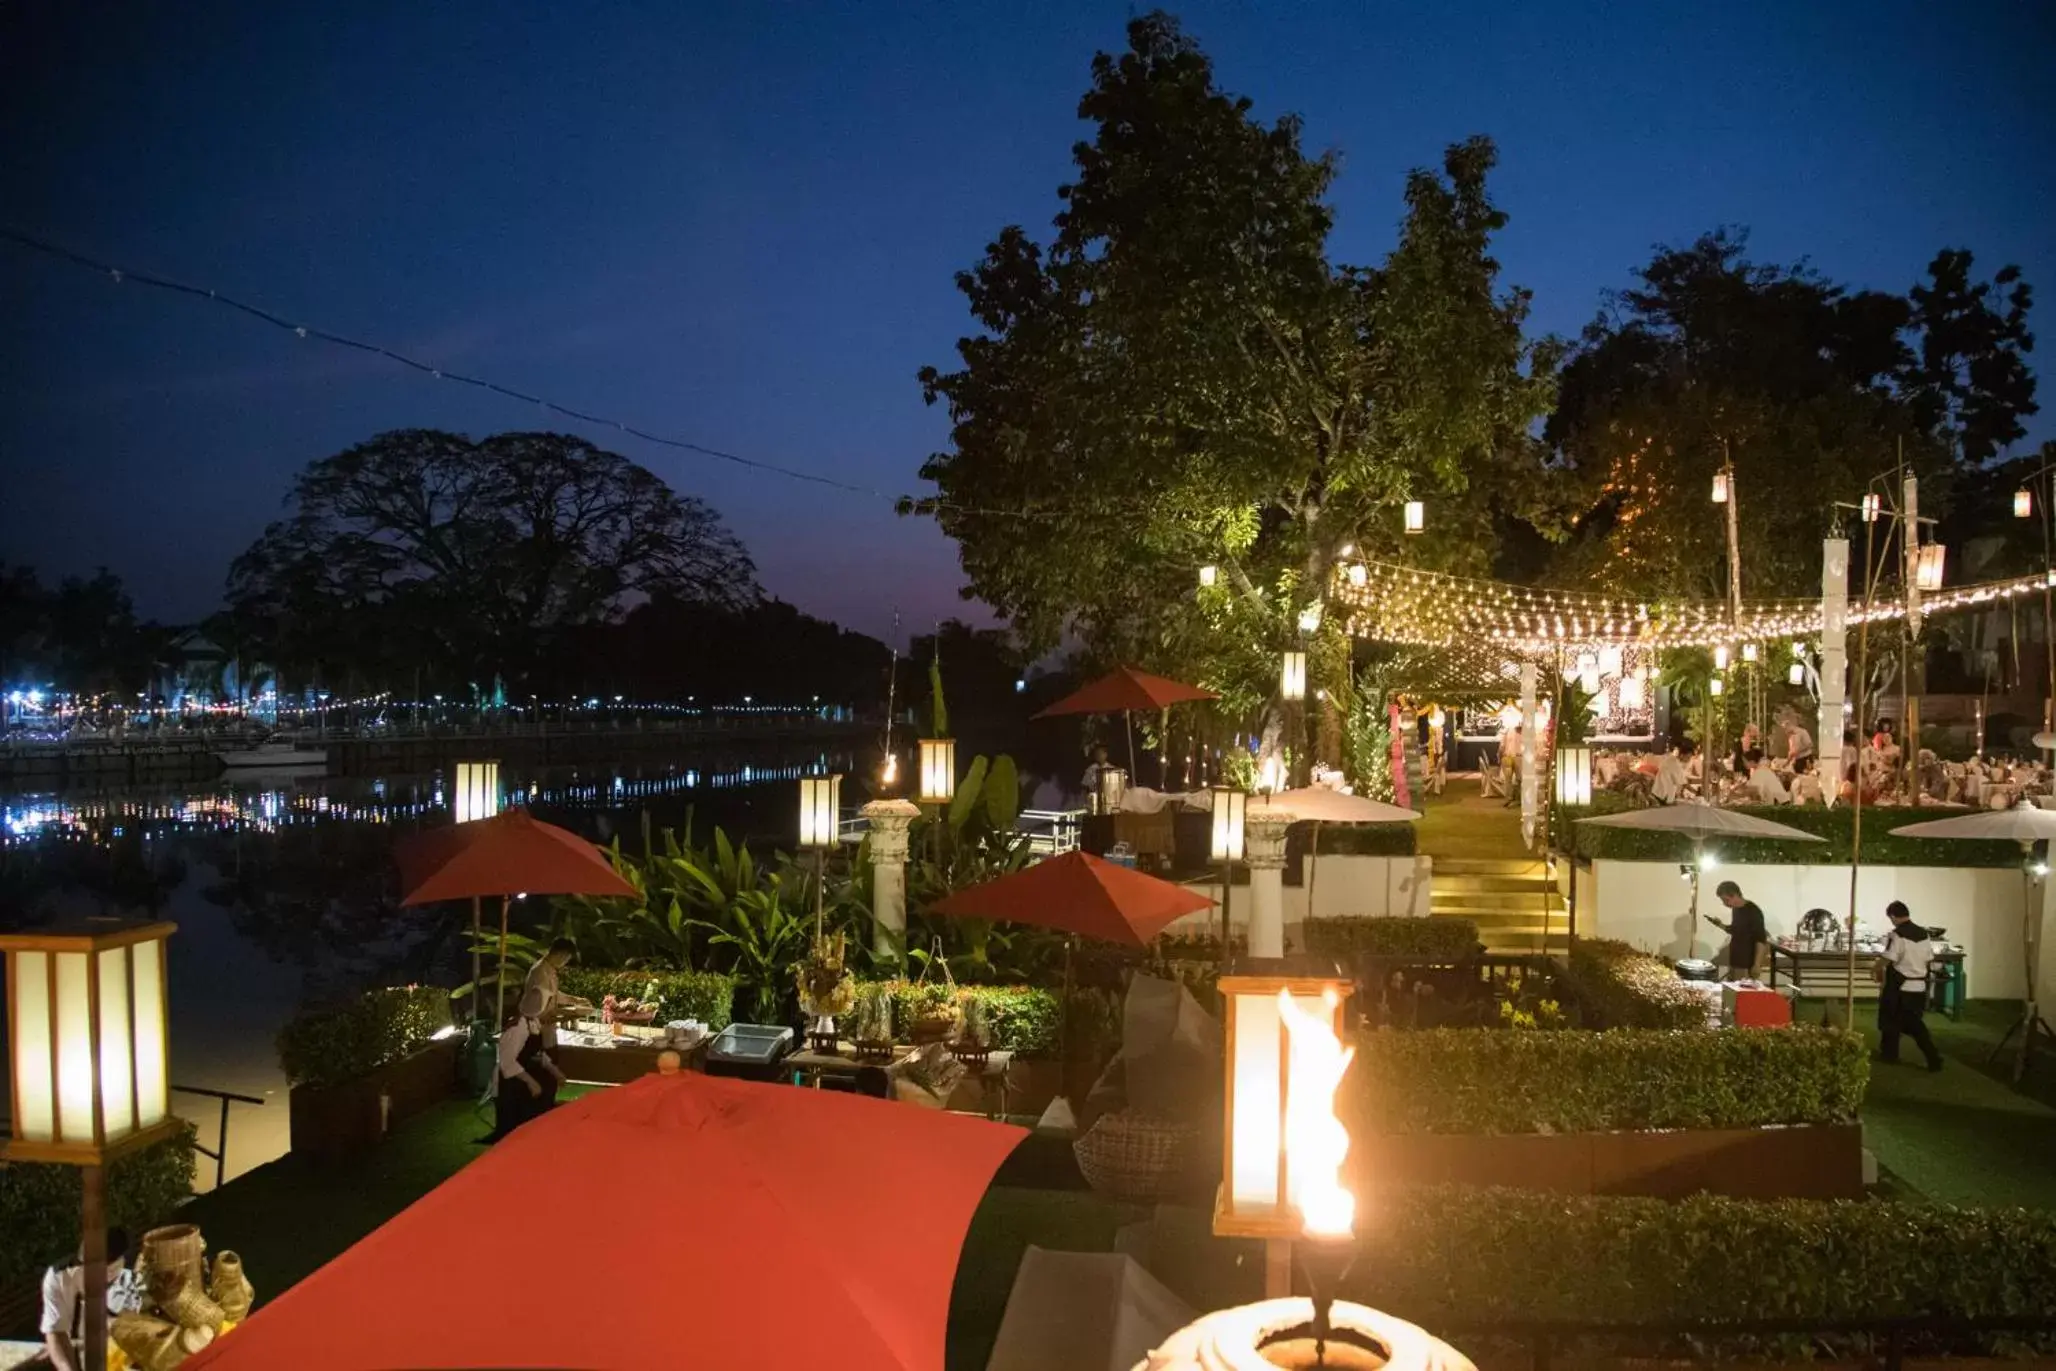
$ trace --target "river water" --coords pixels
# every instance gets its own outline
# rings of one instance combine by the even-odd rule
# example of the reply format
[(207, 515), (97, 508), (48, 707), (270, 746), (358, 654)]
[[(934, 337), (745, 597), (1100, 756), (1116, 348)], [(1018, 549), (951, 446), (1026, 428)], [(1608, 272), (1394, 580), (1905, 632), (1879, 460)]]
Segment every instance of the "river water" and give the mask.
[[(197, 784), (123, 790), (0, 793), (0, 928), (66, 916), (121, 913), (169, 919), (178, 925), (168, 955), (172, 1082), (259, 1097), (264, 1106), (232, 1105), (227, 1172), (231, 1177), (283, 1154), (289, 1144), (285, 1081), (273, 1047), (278, 1029), (304, 1006), (373, 985), (444, 979), (463, 968), (462, 910), (400, 910), (392, 849), (400, 837), (450, 819), (446, 775), (331, 777), (258, 772)], [(502, 764), (501, 783), (507, 799), (597, 841), (638, 845), (644, 812), (655, 826), (692, 827), (701, 842), (718, 823), (735, 839), (790, 848), (796, 817), (796, 778), (805, 773), (853, 770), (851, 753), (808, 744), (744, 746), (637, 766), (528, 769)], [(219, 1102), (180, 1094), (173, 1106), (200, 1125), (202, 1142), (213, 1146)], [(842, 791), (846, 808), (866, 798), (853, 776)], [(200, 1189), (213, 1184), (213, 1164), (203, 1157)]]

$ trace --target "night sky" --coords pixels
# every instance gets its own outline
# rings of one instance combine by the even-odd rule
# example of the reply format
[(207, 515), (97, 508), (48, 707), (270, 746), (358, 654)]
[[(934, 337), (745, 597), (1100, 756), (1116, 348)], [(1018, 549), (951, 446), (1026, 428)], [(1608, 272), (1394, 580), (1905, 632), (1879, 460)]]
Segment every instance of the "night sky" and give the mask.
[[(947, 362), (969, 320), (950, 278), (1008, 221), (1046, 237), (1094, 50), (1121, 46), (1126, 4), (963, 5), (78, 4), (20, 0), (0, 7), (0, 222), (658, 431), (899, 492), (946, 433), (945, 416), (921, 405), (915, 369)], [(1498, 247), (1508, 279), (1535, 290), (1537, 328), (1574, 333), (1657, 242), (1679, 243), (1721, 223), (1750, 226), (1759, 258), (1811, 261), (1838, 280), (1903, 291), (1942, 244), (1972, 247), (1982, 273), (2017, 260), (2040, 294), (2039, 333), (2056, 349), (2056, 8), (2007, 2), (1952, 6), (1865, 3), (1660, 6), (1189, 4), (1176, 7), (1230, 89), (1252, 96), (1260, 114), (1302, 113), (1310, 150), (1340, 149), (1338, 259), (1372, 261), (1390, 246), (1404, 173), (1474, 131), (1500, 142), (1495, 194), (1513, 218)], [(106, 564), (128, 580), (144, 613), (176, 621), (215, 607), (228, 560), (261, 529), (300, 466), (387, 427), (436, 426), (475, 433), (549, 426), (532, 410), (0, 245), (0, 556), (64, 574)], [(887, 506), (592, 432), (592, 436), (717, 505), (751, 547), (767, 589), (814, 612), (883, 634), (897, 605), (914, 628), (961, 609), (953, 545)], [(2045, 392), (2033, 439), (2056, 435), (2056, 394)]]

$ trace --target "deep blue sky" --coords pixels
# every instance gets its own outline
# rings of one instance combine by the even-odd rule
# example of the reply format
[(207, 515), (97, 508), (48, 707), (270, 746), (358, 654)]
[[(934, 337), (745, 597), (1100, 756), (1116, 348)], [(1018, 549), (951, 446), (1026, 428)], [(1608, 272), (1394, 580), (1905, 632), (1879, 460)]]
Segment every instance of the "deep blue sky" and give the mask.
[[(947, 363), (968, 320), (950, 279), (1008, 221), (1047, 230), (1094, 50), (1119, 46), (1128, 5), (80, 4), (20, 0), (0, 8), (0, 221), (658, 430), (899, 491), (946, 430), (913, 381), (923, 362)], [(2017, 260), (2042, 295), (2041, 333), (2056, 347), (2056, 8), (2002, 3), (1545, 6), (1536, 4), (1188, 4), (1176, 7), (1230, 89), (1252, 96), (1261, 114), (1301, 113), (1309, 147), (1342, 152), (1337, 257), (1370, 261), (1391, 242), (1404, 172), (1474, 131), (1500, 141), (1506, 277), (1535, 290), (1537, 327), (1572, 333), (1650, 251), (1720, 224), (1749, 225), (1759, 257), (1810, 260), (1839, 280), (1903, 290), (1942, 244), (1972, 247), (1983, 271)], [(215, 605), (228, 559), (262, 528), (300, 465), (384, 428), (418, 424), (478, 432), (541, 426), (530, 411), (0, 246), (0, 555), (64, 573), (109, 564), (157, 617), (194, 617)], [(959, 609), (954, 548), (931, 527), (867, 502), (624, 441), (611, 444), (720, 508), (750, 545), (767, 588), (810, 610), (883, 633), (897, 604), (915, 626)]]

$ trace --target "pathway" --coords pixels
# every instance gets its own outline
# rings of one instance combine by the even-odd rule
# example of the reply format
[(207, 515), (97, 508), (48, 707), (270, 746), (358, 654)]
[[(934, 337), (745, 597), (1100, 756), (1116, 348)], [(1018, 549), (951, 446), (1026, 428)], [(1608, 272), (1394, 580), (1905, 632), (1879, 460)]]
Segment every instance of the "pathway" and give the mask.
[(1471, 919), (1490, 952), (1535, 953), (1553, 946), (1560, 952), (1568, 939), (1565, 905), (1544, 864), (1522, 843), (1518, 807), (1508, 807), (1502, 799), (1484, 797), (1475, 778), (1453, 779), (1444, 795), (1417, 797), (1424, 814), (1417, 826), (1418, 850), (1432, 857), (1434, 870), (1431, 915)]

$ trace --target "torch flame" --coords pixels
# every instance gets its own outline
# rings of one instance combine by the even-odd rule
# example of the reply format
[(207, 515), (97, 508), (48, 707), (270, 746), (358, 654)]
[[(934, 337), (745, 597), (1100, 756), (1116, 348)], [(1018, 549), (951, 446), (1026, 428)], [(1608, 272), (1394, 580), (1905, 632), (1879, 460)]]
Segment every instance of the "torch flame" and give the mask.
[(1355, 1049), (1345, 1049), (1332, 1027), (1339, 999), (1332, 987), (1324, 992), (1324, 1016), (1309, 1014), (1284, 990), (1279, 995), (1280, 1020), (1287, 1034), (1291, 1082), (1285, 1106), (1285, 1140), (1289, 1201), (1299, 1213), (1304, 1232), (1311, 1237), (1346, 1238), (1352, 1234), (1356, 1198), (1341, 1184), (1340, 1171), (1351, 1145), (1347, 1130), (1334, 1113), (1334, 1096)]
[(897, 778), (897, 755), (888, 751), (885, 756), (881, 777), (881, 785), (888, 788), (896, 784)]

